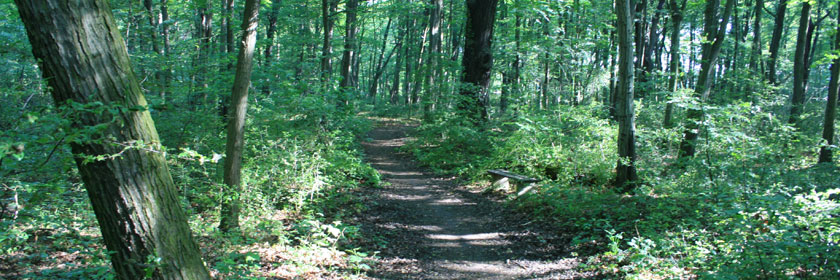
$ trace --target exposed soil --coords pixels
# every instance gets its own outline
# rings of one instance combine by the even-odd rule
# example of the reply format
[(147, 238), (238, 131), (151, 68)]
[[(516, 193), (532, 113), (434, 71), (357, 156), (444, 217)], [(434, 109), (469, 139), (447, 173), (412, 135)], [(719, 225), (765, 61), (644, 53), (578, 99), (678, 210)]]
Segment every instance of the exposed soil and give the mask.
[(526, 218), (509, 210), (497, 199), (481, 194), (458, 183), (455, 178), (442, 178), (421, 167), (407, 154), (401, 153), (399, 148), (405, 144), (410, 127), (393, 121), (384, 121), (368, 135), (370, 139), (363, 144), (369, 163), (383, 175), (384, 187), (380, 189), (371, 189), (368, 203), (370, 207), (362, 219), (362, 229), (366, 236), (376, 236), (366, 244), (370, 249), (379, 251), (380, 261), (370, 273), (371, 277), (382, 279), (572, 279), (589, 278), (595, 276), (578, 270), (579, 260), (566, 254), (565, 245), (569, 242), (560, 232), (531, 222)]

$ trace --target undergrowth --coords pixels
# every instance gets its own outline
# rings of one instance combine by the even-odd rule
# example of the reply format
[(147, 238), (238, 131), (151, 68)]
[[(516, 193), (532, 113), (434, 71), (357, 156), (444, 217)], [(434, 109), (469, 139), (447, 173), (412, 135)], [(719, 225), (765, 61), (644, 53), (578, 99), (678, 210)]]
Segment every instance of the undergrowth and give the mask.
[[(478, 181), (489, 179), (485, 172), (490, 169), (503, 169), (542, 179), (538, 191), (516, 198), (512, 194), (508, 204), (538, 220), (552, 224), (570, 237), (569, 253), (582, 258), (582, 269), (633, 279), (678, 278), (738, 279), (745, 278), (811, 278), (834, 279), (840, 276), (840, 213), (838, 168), (832, 164), (815, 165), (814, 151), (820, 146), (815, 129), (795, 131), (781, 118), (759, 108), (780, 108), (783, 101), (766, 98), (761, 106), (746, 102), (732, 105), (703, 107), (705, 114), (698, 156), (683, 163), (675, 162), (682, 128), (662, 129), (659, 122), (664, 104), (638, 105), (637, 148), (639, 152), (640, 187), (628, 194), (617, 193), (611, 185), (616, 161), (616, 126), (599, 106), (561, 106), (555, 110), (498, 119), (483, 127), (475, 128), (458, 123), (453, 115), (443, 115), (439, 121), (421, 126), (409, 148), (422, 162), (440, 172), (461, 174)], [(678, 102), (681, 107), (691, 106), (688, 101)], [(817, 122), (816, 115), (804, 122)]]
[[(359, 237), (357, 226), (346, 218), (365, 209), (359, 198), (359, 188), (379, 186), (380, 175), (363, 161), (358, 139), (372, 127), (368, 120), (355, 114), (353, 110), (338, 110), (321, 96), (307, 95), (291, 90), (262, 99), (249, 109), (243, 171), (243, 212), (239, 231), (224, 234), (217, 230), (220, 202), (228, 198), (222, 195), (222, 168), (224, 145), (224, 122), (215, 114), (213, 105), (190, 112), (160, 105), (161, 100), (151, 97), (151, 110), (163, 143), (167, 148), (169, 168), (188, 214), (191, 227), (213, 276), (219, 279), (263, 279), (267, 278), (340, 279), (364, 278), (371, 255), (360, 251), (351, 244)], [(14, 130), (0, 132), (4, 152), (25, 144), (27, 153), (2, 157), (2, 196), (0, 214), (0, 279), (113, 279), (113, 273), (93, 213), (69, 152), (61, 139), (72, 133), (72, 128), (65, 125), (62, 117), (55, 114), (46, 96), (38, 94), (34, 100), (43, 110), (35, 114), (23, 115)]]

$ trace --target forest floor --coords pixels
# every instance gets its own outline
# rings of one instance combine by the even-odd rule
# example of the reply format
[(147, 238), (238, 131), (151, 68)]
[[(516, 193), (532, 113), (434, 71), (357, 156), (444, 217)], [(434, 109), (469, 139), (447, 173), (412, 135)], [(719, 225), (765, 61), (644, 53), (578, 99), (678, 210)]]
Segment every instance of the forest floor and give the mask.
[(379, 252), (379, 260), (368, 276), (381, 279), (577, 279), (599, 277), (591, 272), (580, 271), (580, 258), (572, 257), (566, 247), (568, 239), (562, 230), (530, 221), (525, 215), (505, 208), (502, 198), (482, 194), (477, 188), (459, 183), (457, 179), (438, 176), (420, 166), (411, 156), (399, 149), (409, 140), (407, 134), (414, 127), (394, 120), (383, 120), (369, 134), (369, 139), (363, 143), (367, 159), (383, 176), (383, 187), (369, 190), (367, 197), (369, 209), (361, 216), (362, 232), (369, 237), (366, 246)]

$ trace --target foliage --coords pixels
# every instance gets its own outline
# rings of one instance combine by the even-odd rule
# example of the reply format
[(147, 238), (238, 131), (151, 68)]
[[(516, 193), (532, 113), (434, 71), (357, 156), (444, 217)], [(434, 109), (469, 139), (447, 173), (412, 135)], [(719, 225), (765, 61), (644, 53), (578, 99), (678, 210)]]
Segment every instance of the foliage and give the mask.
[[(510, 205), (536, 218), (549, 222), (569, 235), (574, 254), (589, 257), (583, 268), (633, 279), (700, 277), (732, 279), (758, 277), (768, 278), (803, 277), (832, 278), (840, 274), (838, 211), (836, 167), (829, 165), (808, 166), (815, 161), (812, 149), (818, 141), (806, 133), (793, 130), (773, 113), (763, 111), (780, 101), (768, 96), (755, 104), (748, 102), (720, 106), (696, 105), (691, 99), (677, 100), (678, 108), (701, 106), (705, 114), (702, 136), (709, 140), (700, 142), (701, 153), (681, 167), (674, 162), (680, 127), (668, 130), (659, 129), (663, 102), (639, 107), (639, 163), (644, 184), (629, 196), (615, 193), (610, 184), (616, 161), (614, 147), (615, 126), (602, 118), (597, 107), (561, 107), (556, 111), (499, 121), (469, 137), (489, 142), (487, 150), (453, 149), (425, 143), (451, 143), (439, 133), (429, 133), (430, 129), (418, 131), (414, 149), (420, 159), (432, 166), (456, 158), (470, 158), (469, 164), (453, 165), (443, 171), (471, 174), (478, 179), (484, 179), (483, 171), (500, 168), (544, 179), (539, 192), (510, 200)], [(439, 130), (454, 126), (440, 125)], [(547, 172), (555, 167), (559, 172)]]

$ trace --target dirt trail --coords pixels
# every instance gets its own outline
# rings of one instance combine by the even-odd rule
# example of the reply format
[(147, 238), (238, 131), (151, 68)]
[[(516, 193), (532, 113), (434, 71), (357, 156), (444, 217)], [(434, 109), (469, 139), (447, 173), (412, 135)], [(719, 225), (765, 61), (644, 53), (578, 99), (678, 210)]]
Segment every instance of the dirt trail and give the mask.
[(441, 178), (418, 166), (409, 155), (400, 153), (399, 148), (406, 142), (406, 132), (411, 128), (394, 122), (384, 122), (368, 134), (371, 139), (363, 144), (369, 163), (381, 173), (386, 186), (381, 189), (372, 190), (368, 204), (372, 207), (364, 214), (362, 229), (370, 235), (380, 236), (377, 240), (371, 240), (371, 246), (379, 248), (382, 261), (376, 266), (370, 276), (381, 279), (576, 279), (590, 277), (577, 271), (578, 259), (564, 256), (563, 248), (556, 243), (565, 243), (559, 235), (536, 229), (525, 220), (509, 212), (498, 202), (459, 186), (453, 178)]

